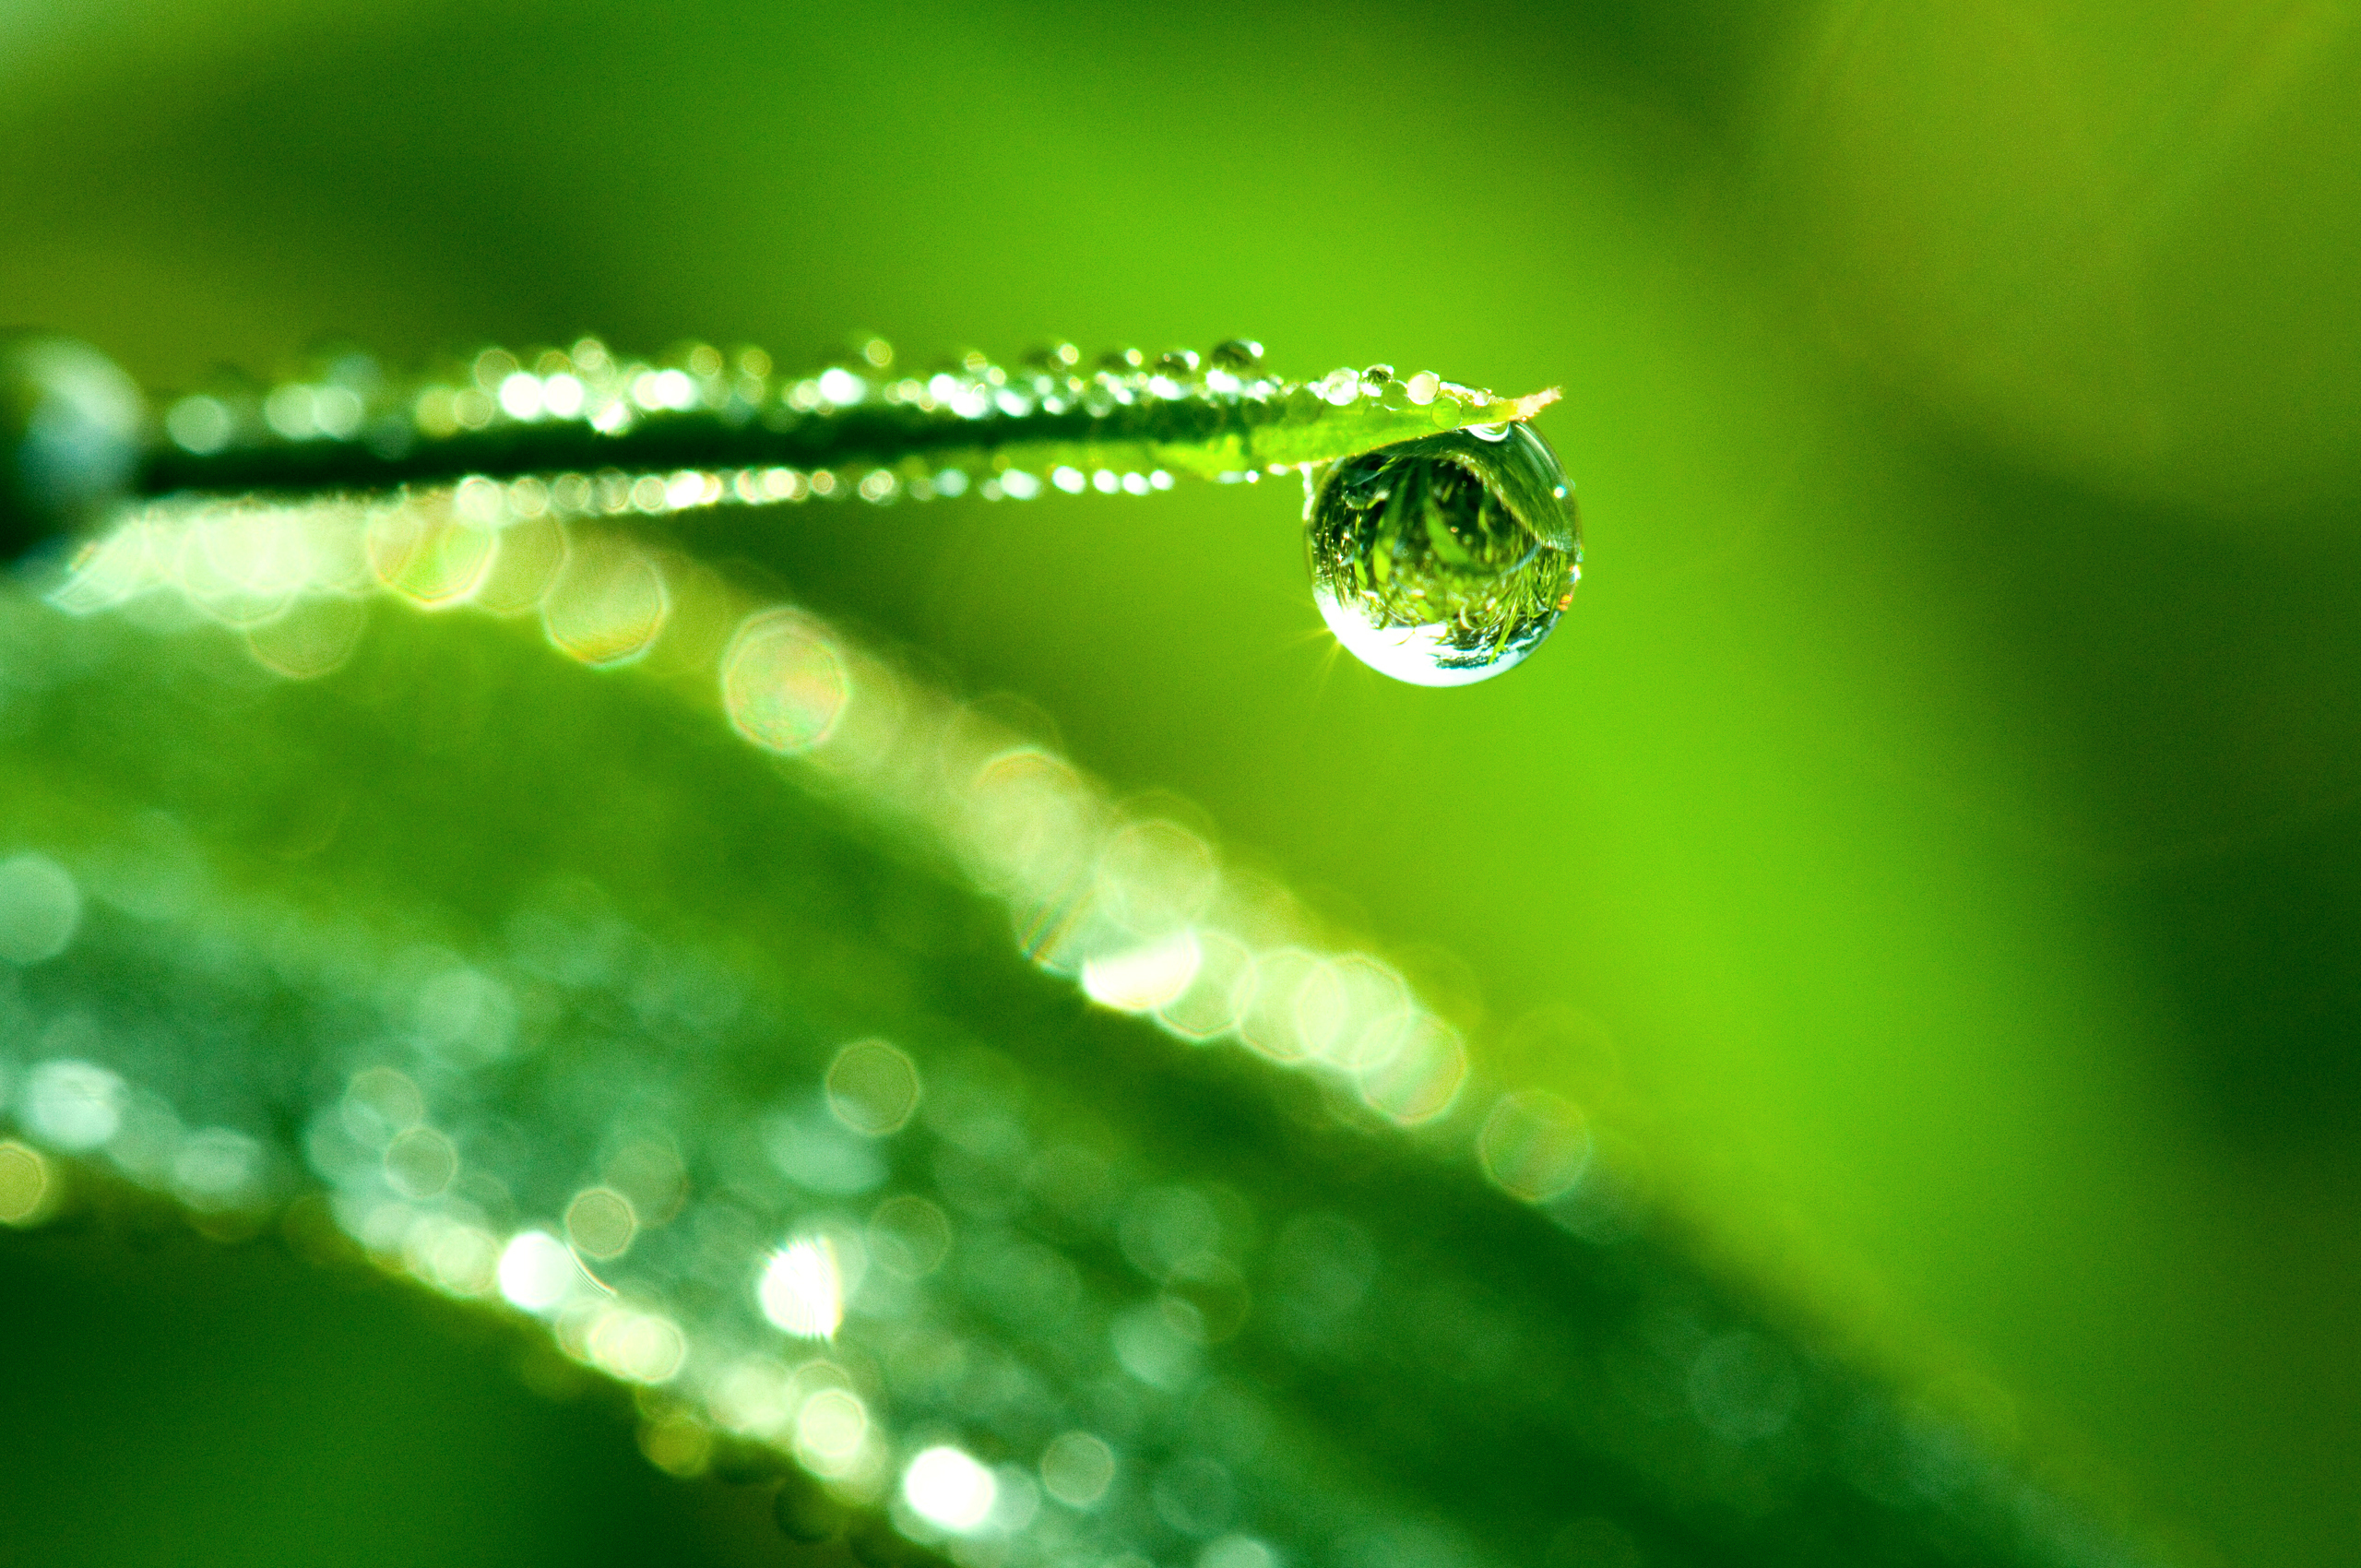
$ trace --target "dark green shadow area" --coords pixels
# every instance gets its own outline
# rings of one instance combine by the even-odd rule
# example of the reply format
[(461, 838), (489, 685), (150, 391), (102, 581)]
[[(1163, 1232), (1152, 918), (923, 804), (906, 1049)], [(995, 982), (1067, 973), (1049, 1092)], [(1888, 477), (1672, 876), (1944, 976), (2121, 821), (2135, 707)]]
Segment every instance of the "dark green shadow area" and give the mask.
[(524, 1342), (360, 1271), (311, 1265), (271, 1240), (223, 1246), (153, 1215), (124, 1224), (65, 1223), (35, 1233), (0, 1233), (0, 1562), (98, 1568), (272, 1562), (303, 1568), (379, 1565), (828, 1562), (788, 1548), (769, 1532), (765, 1498), (708, 1482), (681, 1483), (655, 1470), (634, 1446), (628, 1413), (611, 1399), (537, 1396), (518, 1374)]

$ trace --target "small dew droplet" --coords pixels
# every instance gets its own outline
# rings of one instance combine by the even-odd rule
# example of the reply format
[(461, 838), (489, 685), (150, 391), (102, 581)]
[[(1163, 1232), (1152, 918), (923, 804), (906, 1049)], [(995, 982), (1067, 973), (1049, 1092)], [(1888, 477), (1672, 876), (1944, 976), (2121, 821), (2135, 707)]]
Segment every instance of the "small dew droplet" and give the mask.
[(1518, 664), (1548, 636), (1569, 603), (1580, 575), (1581, 547), (1577, 517), (1559, 458), (1546, 442), (1523, 422), (1494, 432), (1445, 432), (1349, 458), (1335, 465), (1319, 483), (1307, 519), (1307, 542), (1318, 609), (1340, 643), (1370, 667), (1401, 681), (1429, 686), (1461, 685), (1487, 679)]
[(1157, 369), (1170, 374), (1192, 374), (1200, 369), (1201, 360), (1199, 354), (1193, 350), (1177, 348), (1164, 351), (1157, 360)]
[(1264, 345), (1259, 341), (1244, 339), (1232, 339), (1216, 345), (1209, 352), (1210, 362), (1217, 368), (1242, 373), (1259, 368), (1264, 354)]

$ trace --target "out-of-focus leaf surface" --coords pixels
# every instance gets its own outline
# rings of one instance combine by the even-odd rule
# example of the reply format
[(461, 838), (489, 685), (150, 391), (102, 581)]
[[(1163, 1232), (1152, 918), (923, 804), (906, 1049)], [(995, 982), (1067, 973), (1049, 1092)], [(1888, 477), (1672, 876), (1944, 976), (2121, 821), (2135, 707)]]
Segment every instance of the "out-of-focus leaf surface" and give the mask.
[[(844, 688), (801, 770), (825, 800), (747, 763), (786, 689), (752, 653), (784, 633), (806, 657), (828, 634), (770, 611), (738, 619), (692, 565), (576, 531), (536, 616), (490, 636), (479, 618), (376, 603), (378, 628), (344, 669), (298, 686), (239, 663), (341, 596), (299, 600), (240, 633), (209, 623), (244, 600), (200, 593), (306, 527), (303, 518), (164, 515), (128, 526), (8, 626), (26, 854), (2, 866), (15, 1120), (36, 1143), (170, 1195), (208, 1233), (242, 1239), (283, 1206), (290, 1237), (546, 1324), (556, 1350), (643, 1393), (642, 1442), (667, 1468), (701, 1472), (715, 1441), (766, 1444), (916, 1538), (979, 1567), (1142, 1558), (1481, 1567), (1555, 1550), (1668, 1563), (2130, 1563), (2101, 1518), (2010, 1473), (1958, 1408), (1901, 1397), (1755, 1288), (1717, 1277), (1574, 1111), (1470, 1068), (1454, 1029), (1388, 968), (1347, 953), (1274, 887), (1222, 873), (1198, 837), (1167, 818), (1115, 810), (1040, 750), (831, 640)], [(670, 612), (639, 669), (587, 678), (553, 647), (616, 596), (604, 560), (659, 564)], [(308, 526), (309, 559), (333, 563), (339, 523), (397, 585), (418, 586), (409, 512), (343, 509)], [(1030, 952), (1114, 1011), (1155, 1015), (1196, 1050), (1097, 1012), (1009, 959), (995, 921), (945, 884), (961, 871), (1005, 899)], [(920, 1479), (931, 1443), (956, 1444), (985, 1501), (934, 1498)], [(716, 673), (732, 727), (658, 683)], [(913, 857), (901, 865), (855, 828), (869, 816)]]
[[(601, 10), (484, 6), (393, 17), (257, 7), (175, 31), (130, 15), (10, 55), (8, 311), (95, 339), (149, 377), (187, 380), (218, 354), (261, 363), (326, 331), (405, 352), (454, 338), (748, 336), (790, 358), (874, 326), (909, 348), (1259, 335), (1306, 365), (1378, 357), (1506, 385), (1567, 385), (1547, 424), (1582, 489), (1593, 548), (1589, 581), (1552, 647), (1502, 684), (1436, 699), (1322, 668), (1287, 500), (1241, 492), (1178, 496), (1150, 511), (1083, 503), (801, 518), (764, 550), (794, 593), (911, 642), (972, 689), (1014, 686), (1051, 710), (1082, 761), (1127, 787), (1168, 786), (1396, 942), (1443, 944), (1481, 975), (1479, 1055), (1550, 1075), (1513, 1025), (1540, 1004), (1573, 1004), (1619, 1049), (1621, 1096), (1767, 1269), (1853, 1319), (1951, 1343), (2012, 1393), (2029, 1430), (2084, 1431), (2151, 1516), (2189, 1526), (2241, 1563), (2349, 1562), (2361, 1375), (2346, 1320), (2355, 1277), (2353, 1014), (2355, 768), (2350, 290), (2349, 41), (2337, 7), (2222, 7), (2197, 17), (2094, 4), (2039, 17), (1845, 6), (1763, 13), (1362, 15), (1347, 25), (1245, 12), (1151, 17), (699, 12), (656, 26)], [(443, 805), (396, 887), (353, 892), (368, 909), (410, 908), (460, 814)], [(23, 787), (127, 846), (102, 778), (60, 790)], [(53, 1472), (59, 1513), (118, 1507), (120, 1485)], [(664, 837), (618, 807), (601, 858)], [(289, 1332), (337, 1311), (306, 1294)]]

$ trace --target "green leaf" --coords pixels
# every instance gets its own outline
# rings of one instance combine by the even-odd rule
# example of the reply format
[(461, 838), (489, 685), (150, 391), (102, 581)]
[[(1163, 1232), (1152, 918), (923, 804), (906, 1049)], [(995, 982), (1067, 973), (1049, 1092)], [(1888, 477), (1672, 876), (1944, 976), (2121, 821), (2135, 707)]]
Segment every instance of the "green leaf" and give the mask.
[(86, 553), (48, 593), (0, 600), (8, 859), (0, 868), (7, 1106), (19, 1137), (0, 1150), (0, 1199), (22, 1223), (106, 1200), (117, 1182), (168, 1196), (208, 1234), (279, 1230), (520, 1325), (635, 1396), (649, 1455), (676, 1471), (792, 1463), (778, 1514), (797, 1538), (843, 1531), (870, 1561), (944, 1555), (970, 1568), (1130, 1559), (1223, 1568), (1525, 1563), (2070, 1563), (2138, 1562), (1931, 1410), (1903, 1401), (1810, 1323), (1718, 1268), (1583, 1109), (1472, 1062), (1447, 1004), (1167, 812), (1125, 804), (1048, 748), (725, 568), (594, 522), (479, 521), (438, 491), (379, 505), (156, 507)]

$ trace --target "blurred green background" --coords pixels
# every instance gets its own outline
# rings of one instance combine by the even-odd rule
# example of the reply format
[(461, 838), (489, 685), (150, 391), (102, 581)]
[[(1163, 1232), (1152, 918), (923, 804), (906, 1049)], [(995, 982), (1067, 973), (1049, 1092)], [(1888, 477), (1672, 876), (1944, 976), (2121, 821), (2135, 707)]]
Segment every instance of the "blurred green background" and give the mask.
[[(0, 4), (0, 315), (80, 334), (161, 386), (229, 360), (263, 371), (329, 335), (409, 358), (472, 340), (759, 341), (794, 367), (873, 328), (912, 353), (1261, 337), (1292, 374), (1375, 361), (1566, 399), (1543, 419), (1584, 501), (1590, 577), (1551, 647), (1506, 680), (1454, 693), (1388, 685), (1316, 636), (1290, 495), (1201, 488), (1159, 500), (797, 514), (763, 549), (800, 597), (980, 689), (1021, 692), (1053, 715), (1077, 760), (1123, 789), (1167, 787), (1203, 804), (1231, 840), (1392, 939), (1456, 954), (1485, 999), (1488, 1052), (1613, 1106), (1747, 1259), (1909, 1359), (1973, 1377), (2074, 1479), (2181, 1535), (2195, 1563), (2361, 1563), (2361, 31), (2351, 6), (2309, 0), (1661, 4), (1160, 9), (233, 1), (183, 7)], [(15, 1497), (94, 1521), (93, 1561), (175, 1561), (245, 1538), (274, 1561), (758, 1560), (779, 1550), (737, 1496), (656, 1476), (619, 1426), (540, 1403), (422, 1307), (256, 1256), (177, 1243), (154, 1255), (65, 1242), (0, 1253)], [(1577, 1009), (1571, 1031), (1506, 1028), (1539, 1007)], [(279, 1302), (259, 1336), (239, 1302)]]

